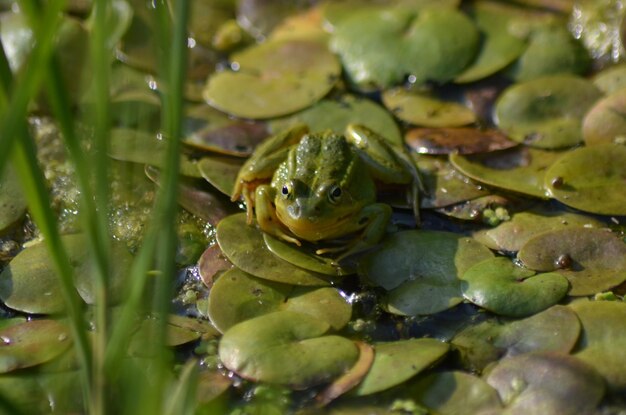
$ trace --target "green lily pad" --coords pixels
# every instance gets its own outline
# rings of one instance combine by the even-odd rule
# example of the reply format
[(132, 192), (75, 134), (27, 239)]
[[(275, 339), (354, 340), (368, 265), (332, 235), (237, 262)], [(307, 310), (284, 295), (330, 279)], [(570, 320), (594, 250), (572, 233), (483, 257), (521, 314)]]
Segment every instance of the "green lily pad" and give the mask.
[(244, 321), (230, 328), (222, 337), (219, 347), (219, 356), (225, 367), (243, 377), (251, 380), (286, 385), (299, 389), (308, 387), (331, 380), (342, 374), (354, 364), (358, 357), (358, 349), (351, 340), (335, 335), (327, 335), (330, 325), (326, 322), (304, 314), (288, 311), (279, 311)]
[(303, 109), (313, 104), (329, 92), (335, 84), (340, 74), (341, 67), (337, 59), (326, 47), (324, 43), (302, 40), (271, 41), (257, 45), (231, 56), (231, 61), (236, 64), (237, 71), (222, 71), (210, 77), (203, 94), (205, 99), (210, 105), (237, 117), (257, 119), (270, 118), (289, 114)]
[(533, 237), (539, 234), (550, 231), (564, 228), (577, 227), (603, 227), (603, 223), (590, 217), (578, 214), (566, 212), (557, 212), (527, 211), (513, 214), (511, 220), (502, 223), (494, 228), (477, 231), (472, 235), (475, 239), (494, 250), (513, 252), (519, 251), (525, 243)]
[(452, 343), (459, 355), (464, 367), (473, 372), (480, 372), (490, 363), (500, 359), (519, 355), (531, 352), (555, 352), (566, 354), (570, 352), (576, 344), (581, 330), (579, 321), (574, 312), (567, 306), (556, 305), (525, 319), (505, 322), (495, 319), (491, 319), (465, 329), (460, 332), (453, 338)]
[[(606, 215), (626, 215), (626, 193), (624, 187), (626, 176), (626, 146), (611, 144), (601, 144), (593, 146), (578, 148), (566, 154), (546, 170), (545, 183), (552, 197), (567, 205), (584, 211)], [(594, 166), (591, 170), (588, 166)]]
[(236, 180), (237, 176), (244, 162), (242, 159), (232, 157), (215, 155), (206, 155), (198, 160), (197, 165), (198, 170), (202, 176), (214, 187), (222, 193), (228, 196), (231, 196)]
[(586, 145), (594, 145), (606, 143), (613, 143), (622, 144), (626, 143), (626, 87), (614, 92), (600, 100), (591, 108), (585, 117), (582, 124), (584, 140)]
[(335, 330), (339, 330), (347, 324), (351, 316), (351, 305), (343, 298), (338, 290), (332, 287), (301, 287), (283, 284), (254, 277), (234, 267), (219, 277), (211, 289), (209, 298), (208, 315), (212, 322), (220, 331), (224, 332), (237, 323), (271, 312), (283, 310), (298, 312), (312, 316), (321, 321), (325, 321)]
[(449, 350), (448, 344), (434, 339), (423, 338), (417, 339), (400, 340), (393, 342), (375, 344), (375, 354), (374, 361), (368, 373), (363, 380), (351, 393), (359, 396), (364, 396), (388, 389), (400, 384), (433, 365), (443, 357)]
[(593, 78), (593, 83), (604, 93), (608, 95), (621, 89), (626, 87), (626, 64), (622, 63), (607, 68), (596, 74)]
[(535, 413), (559, 415), (573, 415), (593, 412), (604, 396), (605, 386), (602, 377), (591, 367), (574, 357), (562, 354), (544, 352), (525, 354), (502, 360), (488, 375), (487, 382), (497, 390), (506, 408), (506, 413)]
[(403, 140), (399, 129), (394, 119), (383, 107), (368, 99), (347, 94), (333, 100), (327, 99), (322, 100), (313, 106), (291, 116), (271, 121), (270, 128), (275, 133), (288, 130), (292, 126), (302, 123), (306, 124), (313, 133), (331, 130), (338, 134), (344, 134), (348, 125), (353, 124), (363, 125), (396, 144), (402, 144)]
[(519, 146), (514, 148), (497, 152), (482, 154), (468, 155), (450, 154), (450, 161), (454, 167), (467, 176), (481, 183), (510, 191), (540, 198), (548, 198), (544, 184), (545, 170), (560, 157), (562, 153), (531, 148), (523, 146)]
[(496, 102), (495, 113), (498, 126), (513, 140), (535, 147), (547, 149), (553, 149), (574, 146), (582, 141), (581, 119), (602, 93), (588, 80), (570, 75), (557, 75), (538, 78), (516, 84), (506, 89)]
[(11, 164), (7, 164), (4, 169), (0, 173), (0, 233), (15, 223), (25, 214), (27, 206), (18, 177)]
[(403, 121), (416, 125), (428, 127), (458, 127), (474, 123), (476, 119), (474, 112), (469, 108), (461, 104), (454, 102), (441, 100), (434, 96), (422, 92), (412, 92), (402, 88), (395, 88), (383, 92), (382, 99), (385, 106), (398, 118)]
[(469, 221), (480, 221), (489, 223), (490, 220), (498, 221), (504, 221), (509, 217), (508, 210), (514, 203), (508, 198), (495, 194), (480, 197), (457, 204), (437, 209), (438, 212), (452, 218)]
[(370, 282), (389, 290), (386, 306), (389, 312), (402, 315), (432, 314), (454, 306), (462, 301), (458, 277), (475, 263), (493, 256), (490, 250), (469, 238), (446, 232), (421, 230), (398, 232), (385, 239), (381, 247), (361, 260), (358, 271), (361, 276)]
[(458, 371), (434, 373), (427, 376), (410, 386), (411, 396), (418, 402), (425, 406), (433, 413), (444, 415), (493, 413), (489, 411), (497, 413), (502, 407), (496, 390), (483, 380), (473, 375)]
[(220, 222), (217, 227), (216, 239), (225, 256), (236, 266), (244, 271), (257, 277), (273, 281), (297, 285), (320, 286), (329, 284), (329, 278), (325, 275), (306, 270), (291, 264), (277, 257), (269, 251), (263, 239), (263, 233), (257, 229), (255, 225), (247, 225), (245, 212), (227, 217)]
[(623, 365), (623, 354), (626, 347), (626, 303), (622, 302), (602, 301), (591, 301), (581, 300), (570, 305), (580, 320), (583, 329), (581, 338), (574, 356), (593, 367), (606, 379), (609, 389), (615, 392), (623, 394), (626, 390), (626, 372)]
[(68, 349), (72, 343), (69, 329), (63, 324), (54, 320), (33, 320), (5, 328), (0, 331), (0, 337), (4, 345), (0, 349), (0, 373), (5, 373), (19, 369), (35, 366), (50, 361)]
[(545, 273), (535, 275), (534, 271), (516, 266), (509, 258), (498, 257), (483, 261), (473, 266), (464, 273), (461, 278), (463, 282), (462, 287), (464, 297), (471, 302), (496, 314), (511, 317), (522, 317), (531, 315), (547, 308), (555, 304), (566, 295), (569, 288), (569, 284), (566, 278), (556, 273)]
[(218, 244), (212, 244), (203, 252), (198, 261), (198, 272), (204, 284), (209, 288), (211, 288), (216, 278), (233, 267), (233, 264), (225, 258)]
[(489, 191), (485, 189), (452, 167), (452, 166), (446, 159), (435, 156), (413, 156), (422, 178), (426, 190), (425, 194), (420, 199), (421, 208), (439, 208), (459, 203), (468, 200), (483, 196), (488, 195)]
[(482, 45), (477, 56), (470, 66), (455, 78), (456, 83), (466, 83), (479, 80), (495, 73), (506, 67), (521, 55), (527, 47), (525, 40), (509, 32), (511, 14), (515, 12), (509, 5), (485, 1), (478, 1), (473, 3), (469, 11), (482, 35)]
[(469, 128), (416, 128), (408, 130), (405, 135), (405, 140), (409, 147), (421, 154), (447, 154), (454, 153), (465, 154), (482, 153), (505, 149), (513, 147), (517, 145), (514, 141), (510, 140), (497, 130), (491, 129), (480, 130), (467, 127)]
[(278, 257), (299, 267), (319, 273), (331, 276), (341, 276), (353, 274), (355, 271), (347, 267), (336, 264), (332, 258), (322, 256), (314, 253), (317, 248), (305, 243), (302, 247), (277, 239), (267, 234), (263, 234), (264, 240), (269, 250)]
[(563, 20), (556, 20), (536, 27), (532, 31), (528, 40), (528, 46), (518, 60), (508, 72), (511, 77), (519, 82), (535, 79), (546, 76), (561, 74), (583, 75), (589, 67), (591, 60), (587, 52), (581, 43), (573, 37), (567, 26), (567, 22)]
[(462, 13), (454, 9), (444, 8), (427, 8), (417, 11), (412, 11), (400, 8), (376, 10), (368, 9), (352, 12), (351, 16), (338, 22), (331, 37), (331, 46), (341, 57), (344, 67), (352, 81), (357, 84), (366, 86), (371, 85), (386, 87), (398, 84), (408, 75), (418, 84), (430, 80), (440, 82), (449, 81), (459, 74), (473, 59), (478, 48), (480, 34), (472, 22)]
[(610, 289), (626, 281), (626, 244), (608, 230), (576, 227), (551, 231), (541, 234), (529, 240), (518, 253), (518, 258), (529, 268), (540, 271), (554, 271), (566, 277), (570, 282), (571, 286), (570, 295), (590, 295)]

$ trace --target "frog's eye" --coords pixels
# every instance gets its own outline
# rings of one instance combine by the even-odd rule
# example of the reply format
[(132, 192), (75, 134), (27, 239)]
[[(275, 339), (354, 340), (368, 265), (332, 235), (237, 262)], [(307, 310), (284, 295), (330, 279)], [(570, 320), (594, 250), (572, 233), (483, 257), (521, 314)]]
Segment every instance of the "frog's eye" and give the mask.
[(288, 184), (284, 184), (281, 189), (281, 195), (286, 198), (290, 195), (292, 190), (292, 186), (291, 185), (287, 183)]
[(328, 196), (330, 202), (333, 203), (338, 203), (342, 195), (342, 190), (339, 186), (335, 185), (329, 189)]

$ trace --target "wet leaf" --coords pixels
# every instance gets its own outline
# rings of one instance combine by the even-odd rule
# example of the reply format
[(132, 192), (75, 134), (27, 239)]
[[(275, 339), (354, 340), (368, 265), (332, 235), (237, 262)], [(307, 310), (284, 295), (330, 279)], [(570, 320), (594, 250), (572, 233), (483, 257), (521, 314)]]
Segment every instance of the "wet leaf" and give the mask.
[(495, 228), (482, 230), (475, 232), (473, 237), (491, 249), (510, 252), (517, 252), (528, 240), (537, 235), (546, 232), (563, 228), (578, 227), (603, 227), (602, 223), (588, 216), (568, 212), (544, 211), (528, 211), (513, 214), (511, 220), (502, 223)]
[(7, 164), (0, 172), (0, 233), (15, 223), (25, 214), (27, 206), (18, 177), (11, 164)]
[(510, 148), (518, 144), (510, 140), (498, 130), (489, 129), (485, 130), (481, 130), (474, 128), (415, 128), (407, 131), (405, 135), (405, 139), (408, 145), (415, 151), (422, 154), (448, 154), (453, 153), (464, 154), (483, 153)]
[(232, 263), (225, 258), (218, 244), (212, 244), (202, 254), (198, 261), (198, 271), (202, 280), (207, 287), (211, 288), (217, 277), (219, 276), (233, 267)]
[(500, 188), (510, 191), (540, 198), (547, 198), (546, 189), (544, 184), (545, 170), (560, 157), (562, 153), (519, 146), (508, 150), (484, 154), (466, 155), (450, 154), (450, 161), (454, 167), (467, 176), (483, 184)]
[(400, 384), (433, 365), (445, 356), (449, 349), (448, 344), (434, 339), (424, 338), (420, 339), (410, 339), (384, 343), (378, 343), (374, 345), (375, 351), (374, 361), (368, 374), (352, 393), (358, 396), (368, 395), (385, 390)]
[(626, 87), (626, 64), (621, 63), (607, 68), (596, 74), (593, 78), (593, 83), (604, 93), (608, 95), (621, 89)]
[(265, 37), (285, 18), (312, 5), (314, 2), (310, 0), (298, 0), (294, 1), (278, 0), (242, 0), (238, 2), (237, 13), (238, 20), (240, 21), (246, 30), (254, 36), (262, 39)]
[(329, 92), (338, 78), (341, 68), (337, 58), (329, 51), (323, 43), (303, 40), (270, 41), (251, 47), (231, 57), (231, 61), (236, 63), (237, 71), (222, 71), (211, 76), (203, 94), (205, 99), (210, 105), (237, 117), (256, 119), (270, 118), (289, 114), (310, 106)]
[(529, 268), (540, 271), (553, 271), (561, 274), (569, 280), (571, 285), (570, 296), (590, 295), (610, 289), (626, 281), (626, 244), (608, 230), (577, 227), (556, 230), (538, 235), (529, 240), (518, 253), (518, 258)]
[(556, 75), (539, 78), (516, 84), (505, 90), (498, 100), (495, 107), (495, 113), (498, 126), (513, 140), (535, 147), (547, 149), (553, 149), (574, 146), (582, 141), (581, 120), (587, 111), (601, 95), (600, 91), (588, 80), (570, 75)]
[(434, 413), (443, 415), (464, 414), (470, 414), (487, 413), (499, 410), (501, 405), (497, 392), (483, 380), (475, 376), (458, 371), (450, 372), (433, 373), (421, 379), (415, 384), (410, 386), (412, 397), (425, 406)]
[[(449, 217), (469, 221), (479, 221), (488, 222), (490, 219), (485, 212), (490, 212), (497, 221), (504, 220), (508, 216), (508, 212), (507, 208), (514, 206), (518, 206), (514, 199), (512, 200), (499, 195), (486, 195), (458, 204), (444, 207), (436, 211)], [(503, 211), (505, 218), (501, 219), (496, 216), (495, 211), (498, 209), (505, 209)]]
[(509, 321), (503, 321), (492, 319), (464, 329), (453, 338), (452, 343), (459, 354), (464, 367), (473, 372), (480, 372), (490, 363), (501, 359), (531, 352), (544, 352), (548, 351), (566, 354), (572, 350), (578, 339), (581, 328), (578, 319), (569, 307), (555, 305), (537, 314), (521, 320)]
[(592, 368), (574, 357), (555, 353), (530, 353), (502, 360), (488, 375), (487, 382), (497, 390), (506, 408), (507, 413), (539, 413), (547, 415), (574, 415), (584, 413), (592, 413), (603, 397), (605, 389), (602, 377)]
[(255, 225), (247, 225), (245, 213), (228, 216), (218, 224), (216, 238), (225, 256), (237, 267), (257, 277), (273, 281), (297, 285), (321, 286), (330, 284), (327, 276), (303, 269), (278, 258), (268, 250), (263, 239), (263, 233), (257, 229)]
[(206, 414), (221, 413), (226, 411), (226, 404), (220, 406), (222, 399), (227, 397), (226, 391), (232, 386), (234, 380), (218, 371), (208, 370), (203, 370), (198, 375), (198, 379), (196, 395), (197, 402), (196, 413), (201, 414)]
[(347, 324), (351, 317), (352, 310), (350, 305), (336, 288), (330, 287), (323, 287), (315, 288), (294, 286), (256, 278), (234, 267), (222, 275), (215, 283), (210, 291), (208, 313), (212, 322), (222, 333), (237, 323), (265, 314), (276, 311), (285, 310), (307, 314), (321, 321), (327, 322), (334, 330), (339, 330)]
[(68, 349), (71, 344), (70, 331), (65, 325), (54, 320), (33, 320), (5, 328), (0, 331), (0, 341), (2, 345), (0, 349), (0, 373), (5, 373), (19, 369), (35, 366), (50, 361)]
[(461, 302), (461, 296), (459, 276), (475, 263), (494, 256), (488, 249), (472, 240), (453, 233), (434, 231), (419, 230), (398, 232), (386, 238), (379, 249), (362, 259), (359, 265), (359, 274), (368, 281), (389, 290), (386, 306), (389, 312), (402, 315), (432, 314), (449, 308)]
[[(626, 193), (624, 189), (626, 182), (626, 146), (611, 144), (603, 144), (594, 146), (578, 148), (566, 154), (555, 162), (545, 173), (545, 183), (552, 197), (567, 205), (584, 211), (606, 215), (626, 215)], [(594, 166), (591, 170), (588, 166)]]
[(307, 124), (311, 132), (322, 132), (329, 129), (338, 134), (344, 134), (349, 123), (362, 125), (372, 130), (396, 144), (404, 143), (399, 129), (393, 118), (383, 107), (368, 99), (346, 94), (334, 100), (326, 99), (322, 100), (313, 106), (289, 117), (274, 120), (270, 122), (271, 130), (275, 133), (286, 130), (292, 126), (301, 123)]
[(622, 144), (626, 143), (626, 87), (614, 92), (600, 100), (593, 106), (585, 116), (582, 127), (585, 144), (589, 146), (606, 143), (611, 143)]
[(426, 8), (417, 12), (399, 8), (399, 9), (366, 10), (353, 11), (349, 17), (338, 22), (334, 30), (330, 46), (340, 54), (345, 69), (353, 82), (362, 86), (372, 85), (386, 87), (401, 83), (407, 75), (414, 77), (415, 83), (420, 84), (428, 80), (443, 82), (449, 81), (461, 72), (472, 60), (478, 48), (479, 34), (472, 22), (463, 14), (457, 10), (445, 8)]
[(385, 106), (398, 118), (403, 121), (416, 125), (427, 127), (458, 127), (474, 123), (477, 118), (471, 109), (461, 104), (451, 101), (446, 101), (439, 99), (435, 96), (422, 92), (412, 92), (402, 88), (394, 88), (383, 92), (382, 99)]
[(626, 345), (626, 303), (615, 301), (591, 301), (581, 300), (570, 305), (580, 320), (583, 328), (582, 336), (574, 356), (593, 367), (606, 379), (609, 389), (619, 394), (623, 394), (626, 390), (626, 374), (623, 363), (623, 355)]
[(309, 387), (336, 378), (352, 367), (358, 357), (358, 349), (351, 340), (335, 335), (327, 335), (330, 328), (328, 323), (303, 314), (289, 311), (279, 311), (244, 321), (230, 328), (222, 337), (219, 348), (220, 359), (228, 369), (247, 379), (290, 386), (297, 389)]
[(509, 258), (498, 257), (483, 261), (470, 268), (461, 276), (463, 296), (471, 302), (496, 314), (511, 317), (522, 317), (531, 315), (547, 308), (555, 304), (566, 295), (569, 288), (569, 282), (564, 277), (556, 273), (535, 274), (533, 271), (516, 266)]

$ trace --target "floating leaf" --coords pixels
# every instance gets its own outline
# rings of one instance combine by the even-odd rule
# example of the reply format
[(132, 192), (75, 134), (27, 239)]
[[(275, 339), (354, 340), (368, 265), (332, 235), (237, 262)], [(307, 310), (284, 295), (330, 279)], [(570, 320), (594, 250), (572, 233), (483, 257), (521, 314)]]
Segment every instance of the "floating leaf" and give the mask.
[(7, 164), (0, 172), (0, 233), (15, 223), (24, 215), (27, 207), (25, 198), (22, 191), (21, 185), (15, 172), (11, 164)]
[(353, 82), (363, 86), (373, 85), (385, 87), (400, 83), (408, 75), (414, 77), (415, 82), (420, 84), (428, 80), (443, 82), (449, 81), (457, 75), (471, 62), (478, 48), (479, 34), (471, 21), (462, 13), (453, 9), (432, 7), (417, 11), (402, 9), (363, 10), (353, 11), (349, 17), (338, 22), (334, 30), (330, 46), (340, 54), (345, 69)]
[(226, 257), (236, 266), (254, 276), (274, 281), (297, 285), (321, 286), (330, 284), (327, 276), (303, 269), (278, 258), (268, 250), (263, 239), (263, 233), (253, 225), (247, 225), (245, 212), (240, 214), (232, 215), (224, 219), (218, 224), (216, 238)]
[[(586, 211), (606, 215), (626, 215), (626, 193), (623, 188), (626, 183), (626, 146), (611, 144), (604, 144), (587, 147), (578, 148), (566, 154), (557, 161), (545, 172), (545, 183), (552, 197), (569, 206)], [(589, 166), (595, 166), (591, 170)]]
[(488, 375), (487, 382), (497, 390), (506, 408), (506, 413), (539, 413), (547, 415), (574, 415), (584, 413), (592, 413), (603, 398), (605, 387), (602, 377), (592, 368), (574, 357), (562, 354), (552, 353), (530, 353), (502, 360)]
[(428, 127), (458, 127), (474, 123), (476, 120), (476, 116), (470, 108), (458, 103), (450, 101), (444, 101), (425, 93), (415, 92), (410, 92), (403, 88), (396, 88), (382, 92), (382, 98), (383, 102), (388, 109), (398, 118), (403, 121), (416, 125)]
[(303, 123), (307, 125), (311, 132), (322, 132), (326, 130), (331, 130), (338, 134), (344, 134), (349, 124), (356, 124), (363, 125), (396, 144), (402, 144), (403, 140), (399, 129), (393, 118), (383, 107), (368, 99), (347, 94), (333, 100), (327, 99), (322, 100), (313, 106), (289, 117), (274, 120), (270, 122), (271, 130), (276, 133), (288, 129), (297, 124)]
[(480, 372), (490, 363), (500, 359), (515, 356), (529, 352), (550, 351), (565, 354), (569, 353), (577, 342), (580, 331), (580, 324), (575, 314), (566, 306), (555, 305), (539, 313), (525, 319), (507, 322), (491, 319), (465, 329), (456, 335), (452, 341), (453, 346), (458, 352), (465, 368), (473, 372)]
[(198, 272), (202, 280), (207, 287), (211, 288), (216, 278), (233, 267), (232, 263), (225, 258), (218, 244), (212, 244), (202, 254), (198, 261)]
[(475, 263), (494, 256), (488, 249), (469, 238), (446, 232), (420, 230), (395, 233), (384, 240), (381, 248), (362, 259), (359, 265), (359, 274), (367, 280), (390, 291), (387, 300), (387, 310), (394, 314), (407, 315), (430, 314), (445, 310), (461, 302), (461, 296), (459, 276)]
[(33, 320), (5, 328), (0, 331), (0, 338), (3, 344), (0, 350), (0, 373), (5, 373), (19, 369), (35, 366), (50, 361), (68, 349), (71, 344), (69, 329), (63, 324), (54, 320)]
[[(508, 208), (515, 204), (514, 202), (509, 199), (499, 195), (486, 195), (454, 205), (447, 206), (436, 211), (449, 217), (469, 221), (481, 221), (489, 223), (492, 219), (499, 222), (508, 218)], [(501, 217), (495, 212), (502, 212)]]
[(275, 311), (285, 310), (303, 313), (328, 323), (335, 330), (339, 330), (347, 324), (351, 316), (351, 307), (338, 290), (332, 287), (326, 287), (314, 288), (293, 286), (274, 282), (254, 277), (234, 267), (221, 276), (215, 283), (210, 291), (208, 313), (212, 322), (222, 333), (234, 325), (245, 320)]
[(326, 334), (330, 328), (328, 323), (303, 314), (289, 311), (279, 311), (244, 321), (230, 328), (222, 337), (219, 348), (219, 355), (226, 368), (247, 379), (290, 386), (294, 388), (304, 388), (328, 381), (342, 374), (354, 364), (358, 357), (358, 350), (352, 341), (340, 336)]
[(230, 196), (234, 187), (238, 173), (243, 165), (243, 160), (238, 158), (214, 155), (206, 155), (197, 162), (198, 172), (213, 186), (225, 195)]
[(498, 257), (483, 261), (469, 268), (461, 277), (463, 281), (462, 288), (464, 297), (471, 302), (496, 314), (513, 317), (524, 317), (541, 311), (555, 304), (566, 295), (569, 288), (568, 280), (556, 273), (545, 273), (535, 275), (533, 271), (516, 266), (509, 258)]
[(450, 154), (450, 161), (460, 172), (477, 181), (488, 185), (523, 194), (541, 198), (547, 198), (546, 190), (544, 184), (545, 170), (559, 158), (562, 153), (530, 148), (522, 146), (506, 150), (484, 154), (466, 155)]
[(495, 112), (498, 126), (513, 140), (535, 147), (550, 149), (569, 147), (582, 142), (581, 120), (587, 111), (601, 95), (600, 91), (588, 80), (570, 75), (558, 75), (540, 78), (516, 84), (505, 90), (496, 103)]
[(415, 128), (407, 131), (405, 135), (405, 140), (410, 147), (418, 153), (425, 154), (446, 154), (455, 153), (464, 154), (483, 153), (510, 148), (518, 145), (509, 139), (497, 130), (480, 130), (473, 128)]
[(586, 115), (582, 124), (584, 140), (586, 145), (594, 145), (606, 143), (613, 143), (622, 144), (626, 143), (626, 87), (614, 92), (600, 100), (592, 107)]
[(607, 381), (609, 389), (622, 395), (626, 390), (626, 371), (624, 371), (624, 351), (626, 347), (626, 303), (622, 302), (602, 301), (591, 301), (581, 300), (570, 305), (579, 318), (583, 328), (581, 340), (574, 356), (595, 368)]
[(619, 89), (626, 88), (626, 64), (621, 63), (607, 68), (596, 74), (593, 78), (593, 83), (604, 93), (608, 95), (619, 90)]
[(577, 227), (573, 227), (549, 232), (538, 235), (528, 241), (518, 252), (518, 258), (529, 268), (540, 271), (554, 271), (566, 277), (570, 282), (571, 286), (570, 295), (590, 295), (610, 289), (626, 281), (626, 244), (606, 229), (597, 229)]
[(329, 92), (338, 78), (341, 68), (337, 59), (326, 47), (324, 43), (302, 40), (271, 41), (254, 46), (230, 57), (236, 65), (238, 71), (222, 71), (210, 77), (203, 94), (209, 104), (236, 117), (258, 119), (270, 118), (289, 114), (310, 106)]
[(423, 339), (411, 339), (392, 342), (375, 344), (375, 356), (371, 369), (364, 379), (352, 393), (358, 396), (364, 396), (388, 389), (400, 384), (433, 365), (443, 357), (449, 350), (448, 344), (434, 339), (421, 338)]
[(602, 227), (603, 223), (596, 220), (590, 217), (578, 214), (566, 212), (527, 211), (513, 214), (511, 220), (502, 223), (496, 227), (491, 229), (481, 230), (474, 233), (473, 237), (485, 245), (494, 250), (513, 252), (518, 252), (528, 240), (537, 235), (546, 232), (563, 228), (578, 227)]

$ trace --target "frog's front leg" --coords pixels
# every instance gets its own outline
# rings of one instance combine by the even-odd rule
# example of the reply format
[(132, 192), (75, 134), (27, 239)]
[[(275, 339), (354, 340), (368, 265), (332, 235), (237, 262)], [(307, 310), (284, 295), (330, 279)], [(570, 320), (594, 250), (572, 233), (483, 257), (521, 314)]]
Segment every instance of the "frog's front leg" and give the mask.
[(278, 238), (297, 245), (301, 245), (300, 241), (287, 233), (285, 227), (277, 217), (275, 207), (273, 203), (275, 196), (275, 190), (268, 184), (257, 186), (255, 193), (255, 211), (257, 222), (262, 231)]
[[(355, 219), (357, 224), (364, 226), (361, 234), (354, 240), (349, 243), (346, 247), (340, 248), (344, 252), (334, 261), (338, 263), (343, 259), (352, 255), (368, 250), (377, 244), (383, 237), (392, 214), (392, 210), (389, 205), (381, 203), (374, 203), (363, 208)], [(317, 255), (336, 251), (339, 249), (328, 248), (326, 249), (320, 249), (316, 251)]]

